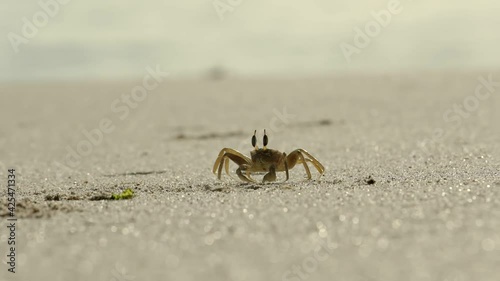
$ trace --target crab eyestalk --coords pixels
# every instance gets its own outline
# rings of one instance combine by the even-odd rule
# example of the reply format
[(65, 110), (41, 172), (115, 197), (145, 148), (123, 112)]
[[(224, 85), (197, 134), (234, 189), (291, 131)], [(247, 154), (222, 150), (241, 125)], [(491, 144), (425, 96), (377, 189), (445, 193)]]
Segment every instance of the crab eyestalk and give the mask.
[(264, 129), (263, 143), (264, 149), (267, 149), (268, 139), (268, 137), (266, 133), (266, 130)]
[(258, 149), (257, 144), (256, 131), (255, 129), (254, 134), (252, 138), (252, 146), (256, 149)]

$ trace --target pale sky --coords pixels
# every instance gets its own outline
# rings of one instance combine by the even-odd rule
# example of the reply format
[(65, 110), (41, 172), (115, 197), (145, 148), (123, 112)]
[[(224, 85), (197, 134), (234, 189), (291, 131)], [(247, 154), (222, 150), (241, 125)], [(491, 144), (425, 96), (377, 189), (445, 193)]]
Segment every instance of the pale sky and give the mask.
[[(159, 0), (129, 1), (66, 0), (67, 4), (57, 4), (58, 8), (42, 27), (35, 25), (38, 30), (31, 39), (23, 35), (23, 17), (33, 24), (33, 16), (45, 12), (38, 2), (53, 3), (57, 0), (22, 1), (1, 1), (0, 46), (0, 80), (78, 79), (113, 78), (141, 76), (148, 65), (160, 65), (175, 77), (199, 76), (216, 66), (226, 68), (232, 76), (279, 75), (318, 75), (342, 72), (362, 71), (393, 72), (404, 70), (439, 69), (466, 70), (494, 69), (500, 67), (500, 57), (497, 53), (500, 45), (500, 28), (499, 2), (491, 0), (457, 1), (399, 0), (399, 12), (391, 15), (390, 22), (369, 38), (369, 42), (347, 58), (341, 50), (341, 44), (348, 44), (355, 47), (355, 27), (365, 31), (366, 25), (375, 20), (373, 14), (386, 9), (391, 1), (289, 0), (217, 0), (165, 1)], [(215, 7), (230, 7), (220, 17)]]

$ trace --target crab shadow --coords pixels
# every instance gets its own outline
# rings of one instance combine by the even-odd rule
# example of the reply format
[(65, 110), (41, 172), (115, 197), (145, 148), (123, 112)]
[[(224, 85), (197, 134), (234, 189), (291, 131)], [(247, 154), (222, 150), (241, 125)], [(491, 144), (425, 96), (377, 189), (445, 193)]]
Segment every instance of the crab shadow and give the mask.
[(205, 184), (204, 186), (205, 190), (209, 191), (228, 192), (239, 190), (239, 191), (248, 190), (259, 190), (263, 189), (270, 190), (274, 189), (285, 190), (292, 190), (314, 186), (316, 186), (326, 183), (321, 180), (300, 180), (298, 181), (275, 182), (257, 183), (233, 182), (218, 182), (211, 184)]

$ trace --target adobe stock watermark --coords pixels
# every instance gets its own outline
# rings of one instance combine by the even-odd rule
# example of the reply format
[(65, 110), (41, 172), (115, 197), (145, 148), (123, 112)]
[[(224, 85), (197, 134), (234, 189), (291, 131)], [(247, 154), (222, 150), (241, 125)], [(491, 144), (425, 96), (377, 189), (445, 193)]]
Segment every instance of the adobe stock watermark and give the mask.
[(391, 23), (393, 15), (397, 15), (401, 13), (403, 8), (399, 0), (392, 0), (387, 3), (386, 9), (381, 10), (377, 12), (373, 11), (371, 13), (373, 19), (365, 23), (364, 28), (365, 29), (361, 29), (357, 26), (353, 28), (354, 32), (353, 42), (352, 44), (343, 42), (339, 45), (345, 59), (350, 63), (352, 59), (350, 58), (355, 54), (360, 54), (363, 49), (370, 45), (372, 39), (376, 37), (381, 33), (382, 29), (387, 27)]
[(225, 19), (224, 14), (230, 12), (230, 13), (234, 12), (236, 8), (240, 6), (242, 4), (243, 0), (214, 0), (212, 3), (215, 10), (221, 22)]
[[(464, 119), (470, 118), (479, 108), (481, 103), (487, 100), (496, 92), (496, 88), (500, 88), (500, 82), (493, 80), (493, 75), (489, 74), (487, 78), (481, 76), (477, 77), (478, 83), (475, 88), (474, 93), (467, 96), (458, 104), (453, 104), (450, 109), (445, 110), (442, 116), (445, 123), (447, 124), (451, 124), (453, 130), (454, 130), (461, 126)], [(428, 153), (429, 144), (434, 144), (444, 137), (446, 133), (445, 129), (441, 128), (435, 128), (431, 137), (419, 142), (419, 146), (426, 153)]]
[(316, 271), (321, 263), (329, 259), (335, 249), (337, 249), (338, 245), (337, 243), (329, 241), (329, 237), (325, 226), (322, 222), (318, 222), (317, 225), (319, 232), (319, 242), (314, 249), (311, 254), (304, 258), (303, 258), (301, 263), (292, 265), (290, 269), (284, 272), (281, 279), (283, 281), (299, 281), (308, 279), (310, 275)]
[(40, 29), (45, 27), (49, 22), (50, 19), (58, 15), (61, 9), (61, 7), (66, 5), (72, 0), (41, 0), (37, 3), (41, 9), (34, 13), (30, 20), (26, 17), (22, 18), (23, 26), (22, 24), (20, 35), (14, 32), (10, 32), (6, 35), (15, 53), (19, 53), (20, 51), (19, 46), (22, 44), (28, 44), (30, 39), (36, 37)]
[(135, 276), (128, 274), (126, 267), (117, 262), (115, 265), (115, 267), (112, 271), (111, 270), (112, 276), (109, 281), (131, 281), (135, 280)]
[(115, 99), (110, 106), (111, 112), (115, 114), (113, 118), (102, 118), (96, 127), (90, 130), (84, 129), (81, 131), (84, 138), (75, 145), (66, 147), (67, 153), (64, 163), (69, 167), (74, 168), (80, 165), (80, 160), (84, 157), (90, 155), (95, 147), (101, 144), (105, 136), (106, 135), (112, 133), (116, 128), (117, 122), (122, 122), (128, 118), (132, 110), (136, 109), (147, 98), (151, 91), (155, 90), (169, 74), (160, 70), (160, 66), (158, 64), (155, 69), (148, 66), (146, 69), (147, 74), (143, 77), (142, 84), (131, 89), (130, 93), (122, 94), (120, 98)]

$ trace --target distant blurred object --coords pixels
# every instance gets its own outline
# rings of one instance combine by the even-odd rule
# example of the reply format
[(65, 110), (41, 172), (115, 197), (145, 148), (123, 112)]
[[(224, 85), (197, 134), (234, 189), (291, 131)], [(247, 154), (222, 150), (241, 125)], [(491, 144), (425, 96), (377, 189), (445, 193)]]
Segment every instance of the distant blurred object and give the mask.
[(229, 73), (229, 72), (225, 67), (218, 65), (213, 67), (208, 70), (206, 75), (209, 80), (221, 80), (226, 79)]

